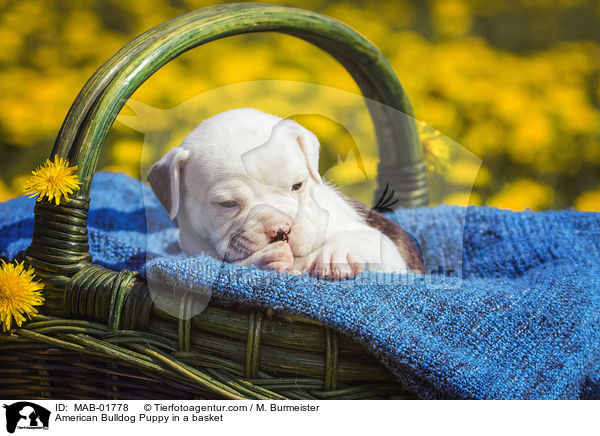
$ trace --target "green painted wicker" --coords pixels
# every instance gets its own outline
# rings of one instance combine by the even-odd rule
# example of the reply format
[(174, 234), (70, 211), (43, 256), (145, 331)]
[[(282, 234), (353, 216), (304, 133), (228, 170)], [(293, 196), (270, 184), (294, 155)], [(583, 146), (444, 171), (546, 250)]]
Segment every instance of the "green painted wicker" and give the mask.
[(51, 154), (67, 158), (76, 165), (83, 185), (75, 198), (59, 206), (44, 201), (36, 202), (33, 240), (24, 257), (44, 282), (46, 302), (42, 315), (10, 334), (0, 334), (0, 397), (82, 399), (94, 398), (135, 399), (197, 398), (302, 399), (411, 398), (389, 371), (360, 344), (313, 321), (286, 314), (237, 305), (212, 303), (201, 314), (186, 320), (194, 296), (170, 296), (181, 309), (178, 319), (158, 309), (166, 305), (153, 303), (143, 278), (129, 271), (112, 271), (92, 263), (87, 237), (88, 196), (99, 153), (116, 116), (131, 94), (160, 67), (187, 50), (227, 36), (253, 32), (275, 31), (299, 37), (330, 53), (351, 73), (365, 96), (389, 106), (369, 105), (382, 157), (378, 180), (391, 184), (404, 206), (424, 205), (427, 201), (427, 176), (415, 125), (409, 117), (399, 117), (397, 110), (411, 115), (411, 106), (389, 63), (373, 45), (349, 27), (323, 15), (299, 9), (248, 3), (222, 5), (195, 11), (163, 23), (131, 41), (96, 71), (76, 98), (62, 126)]

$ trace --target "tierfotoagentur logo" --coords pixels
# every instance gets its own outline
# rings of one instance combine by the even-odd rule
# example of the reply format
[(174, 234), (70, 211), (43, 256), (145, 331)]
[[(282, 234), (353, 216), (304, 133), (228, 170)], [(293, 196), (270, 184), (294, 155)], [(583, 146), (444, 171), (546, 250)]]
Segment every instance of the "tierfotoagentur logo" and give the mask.
[(14, 433), (16, 429), (25, 429), (29, 430), (42, 429), (47, 430), (49, 426), (49, 420), (51, 412), (43, 407), (31, 402), (22, 401), (8, 405), (2, 405), (5, 409), (6, 423), (6, 429), (10, 434)]

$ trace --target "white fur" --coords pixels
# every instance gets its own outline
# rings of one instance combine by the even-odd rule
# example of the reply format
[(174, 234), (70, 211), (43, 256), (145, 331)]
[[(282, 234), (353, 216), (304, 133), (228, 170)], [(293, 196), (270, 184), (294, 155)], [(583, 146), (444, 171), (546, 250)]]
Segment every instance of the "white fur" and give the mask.
[[(315, 135), (295, 122), (247, 108), (227, 111), (204, 121), (177, 147), (173, 149), (153, 166), (148, 178), (152, 187), (172, 218), (176, 217), (179, 224), (179, 243), (185, 253), (192, 256), (201, 253), (243, 265), (256, 265), (262, 268), (299, 273), (308, 272), (313, 275), (333, 279), (353, 277), (365, 268), (380, 271), (406, 272), (408, 268), (392, 241), (377, 230), (367, 225), (364, 220), (318, 173), (319, 143)], [(282, 236), (287, 232), (287, 241), (272, 239), (278, 230)], [(294, 191), (291, 186), (302, 182), (301, 189)]]

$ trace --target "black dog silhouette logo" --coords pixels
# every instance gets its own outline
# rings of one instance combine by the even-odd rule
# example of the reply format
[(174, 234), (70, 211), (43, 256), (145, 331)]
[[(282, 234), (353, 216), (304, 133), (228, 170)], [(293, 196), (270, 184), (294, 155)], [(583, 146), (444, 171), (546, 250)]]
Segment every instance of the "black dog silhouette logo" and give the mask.
[(17, 428), (22, 429), (48, 429), (50, 416), (51, 412), (43, 407), (31, 402), (18, 402), (11, 405), (4, 405), (6, 416), (6, 428), (9, 433), (14, 433)]

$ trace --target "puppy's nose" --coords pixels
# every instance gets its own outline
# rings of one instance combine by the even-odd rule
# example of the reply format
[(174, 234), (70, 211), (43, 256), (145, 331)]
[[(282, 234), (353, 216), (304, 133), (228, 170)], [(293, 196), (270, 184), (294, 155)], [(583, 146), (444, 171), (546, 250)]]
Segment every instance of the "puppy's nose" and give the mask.
[(287, 241), (291, 228), (289, 222), (282, 225), (274, 226), (267, 232), (269, 237), (271, 238), (271, 242), (280, 241)]

